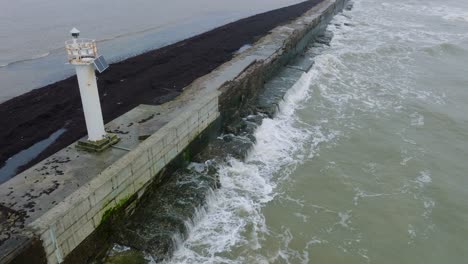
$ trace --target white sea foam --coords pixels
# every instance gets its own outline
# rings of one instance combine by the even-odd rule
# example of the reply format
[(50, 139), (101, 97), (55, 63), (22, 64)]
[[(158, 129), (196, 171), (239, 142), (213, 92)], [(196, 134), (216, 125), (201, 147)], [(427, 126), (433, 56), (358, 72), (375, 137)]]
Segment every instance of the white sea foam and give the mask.
[[(276, 196), (275, 187), (293, 171), (296, 164), (300, 163), (305, 156), (296, 154), (303, 149), (306, 141), (318, 133), (318, 127), (312, 130), (294, 125), (297, 120), (294, 113), (310, 95), (309, 87), (312, 75), (306, 72), (293, 87), (288, 91), (280, 105), (280, 111), (277, 117), (273, 119), (265, 119), (255, 133), (257, 142), (244, 162), (234, 159), (229, 160), (228, 164), (221, 165), (219, 169), (221, 188), (215, 192), (208, 204), (206, 215), (197, 222), (193, 227), (186, 242), (176, 251), (171, 263), (245, 263), (246, 259), (242, 257), (235, 258), (222, 254), (244, 246), (255, 248), (260, 247), (259, 239), (268, 232), (261, 209), (265, 203), (269, 202)], [(279, 251), (277, 257), (286, 260), (291, 253), (300, 258), (307, 258), (306, 254), (289, 252), (286, 239), (283, 249)], [(257, 263), (268, 263), (272, 259), (265, 259), (261, 255), (253, 257)], [(303, 221), (307, 221), (307, 215), (298, 215)], [(284, 238), (288, 237), (289, 232), (285, 231)], [(318, 145), (317, 140), (312, 145)], [(324, 137), (321, 141), (328, 140)], [(281, 170), (280, 174), (276, 173)]]
[(424, 116), (416, 112), (415, 112), (410, 115), (411, 119), (411, 125), (414, 126), (420, 127), (424, 125)]
[[(350, 198), (355, 207), (339, 209), (320, 205), (314, 205), (309, 201), (279, 193), (277, 189), (303, 161), (320, 157), (323, 145), (328, 149), (353, 131), (365, 126), (362, 118), (377, 119), (396, 113), (409, 117), (408, 130), (396, 130), (401, 139), (400, 143), (410, 149), (419, 145), (407, 131), (425, 126), (423, 114), (408, 109), (405, 102), (409, 100), (445, 104), (444, 93), (426, 86), (422, 89), (416, 86), (417, 73), (413, 67), (421, 42), (428, 46), (439, 45), (455, 38), (450, 34), (439, 34), (416, 22), (408, 21), (395, 21), (392, 12), (400, 12), (398, 3), (383, 3), (390, 13), (359, 13), (359, 6), (365, 4), (358, 1), (356, 5), (356, 20), (350, 15), (337, 15), (328, 29), (335, 33), (329, 47), (315, 47), (306, 54), (316, 55), (314, 67), (289, 90), (280, 106), (280, 112), (275, 119), (265, 119), (255, 134), (257, 142), (245, 162), (232, 159), (220, 168), (221, 188), (214, 193), (205, 215), (196, 222), (187, 240), (176, 252), (171, 263), (234, 263), (309, 262), (309, 248), (320, 243), (328, 243), (325, 239), (315, 237), (301, 250), (293, 250), (291, 245), (295, 235), (286, 226), (279, 234), (275, 234), (281, 244), (274, 255), (265, 256), (259, 253), (264, 238), (271, 234), (262, 211), (265, 204), (275, 199), (281, 201), (285, 200), (301, 208), (311, 208), (318, 214), (332, 215), (337, 219), (324, 229), (324, 235), (331, 235), (338, 230), (351, 233), (355, 231), (354, 216), (358, 222), (361, 199), (382, 200), (389, 196), (397, 197), (404, 195), (420, 201), (428, 218), (435, 204), (432, 199), (423, 195), (424, 187), (432, 183), (431, 172), (423, 169), (417, 177), (405, 178), (404, 187), (387, 180), (396, 186), (386, 190), (367, 188), (358, 182), (350, 184), (355, 191)], [(368, 249), (353, 245), (361, 242), (362, 237), (355, 233), (351, 240), (340, 243), (330, 242), (347, 253), (351, 251), (362, 258), (363, 262), (370, 262)], [(396, 162), (403, 166), (416, 164), (420, 156), (402, 147), (401, 159)], [(313, 106), (313, 118), (304, 123), (297, 115), (298, 109)], [(384, 176), (379, 175), (375, 164), (369, 163), (368, 172), (380, 184), (386, 184)], [(301, 212), (295, 212), (294, 216), (303, 222), (313, 222), (311, 217)], [(330, 168), (338, 170), (341, 164), (331, 160), (327, 163)], [(416, 230), (408, 227), (408, 232), (411, 237)]]
[(305, 223), (307, 223), (310, 217), (310, 216), (300, 213), (297, 212), (293, 214), (295, 215), (295, 216), (299, 218)]
[(444, 2), (429, 2), (425, 3), (415, 2), (407, 2), (403, 3), (393, 2), (386, 2), (381, 4), (387, 8), (391, 8), (396, 10), (424, 16), (436, 17), (442, 19), (450, 21), (458, 22), (462, 21), (464, 22), (468, 22), (468, 12), (461, 8), (446, 5)]
[(44, 52), (46, 53), (37, 54), (30, 56), (32, 57), (20, 59), (12, 61), (6, 63), (2, 63), (0, 64), (0, 68), (9, 66), (15, 64), (23, 62), (25, 62), (40, 59), (46, 57), (50, 55), (50, 52)]
[(339, 222), (337, 223), (343, 227), (347, 228), (351, 227), (349, 225), (351, 221), (351, 211), (346, 211), (348, 212), (339, 212), (338, 214), (339, 218)]
[[(412, 225), (409, 225), (408, 228), (408, 233), (410, 237), (411, 240), (414, 240), (415, 239), (417, 235), (416, 236), (416, 231)], [(409, 241), (408, 243), (410, 243)]]
[(413, 159), (413, 157), (404, 157), (400, 163), (400, 165), (405, 166), (406, 166), (409, 161)]
[(468, 22), (468, 12), (463, 12), (461, 13), (449, 14), (442, 16), (445, 19), (451, 21), (459, 21)]
[(115, 244), (114, 246), (113, 244), (112, 251), (119, 252), (124, 252), (130, 250), (131, 248), (129, 247), (117, 244)]
[(358, 206), (359, 202), (359, 200), (365, 198), (369, 198), (385, 196), (389, 196), (399, 194), (397, 193), (367, 193), (356, 187), (355, 189), (356, 193), (354, 197), (353, 198), (353, 202), (355, 206)]
[(428, 171), (421, 171), (419, 176), (416, 179), (417, 182), (422, 186), (426, 185), (432, 182), (431, 173)]

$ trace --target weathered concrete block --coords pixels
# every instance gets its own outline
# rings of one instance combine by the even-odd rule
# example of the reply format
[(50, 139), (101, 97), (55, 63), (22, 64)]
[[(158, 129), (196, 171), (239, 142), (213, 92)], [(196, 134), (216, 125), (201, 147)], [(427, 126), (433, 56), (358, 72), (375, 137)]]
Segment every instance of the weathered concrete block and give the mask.
[(62, 252), (62, 256), (66, 256), (74, 250), (74, 248), (70, 247), (70, 245), (68, 241), (68, 239), (64, 241), (59, 245), (59, 248)]
[[(96, 204), (92, 205), (91, 209), (86, 213), (86, 217), (89, 219), (91, 219), (104, 207), (110, 203), (113, 199), (112, 195), (111, 194), (112, 191), (109, 192), (109, 193), (98, 202)], [(112, 183), (109, 184), (112, 185)]]
[(198, 124), (198, 118), (199, 120), (198, 111), (193, 111), (188, 120), (189, 130), (193, 125)]
[(177, 152), (179, 153), (181, 152), (187, 147), (190, 142), (189, 141), (189, 137), (190, 136), (186, 135), (184, 137), (180, 139), (177, 145)]
[(132, 163), (132, 172), (133, 170), (132, 176), (133, 174), (133, 179), (137, 178), (144, 173), (148, 172), (149, 173), (151, 169), (152, 161), (148, 161), (148, 162), (144, 164), (139, 166), (140, 167), (134, 167)]
[(47, 229), (40, 235), (40, 240), (41, 240), (44, 247), (47, 247), (53, 244), (52, 240), (50, 236), (50, 231), (51, 230)]
[(198, 121), (196, 125), (197, 126), (192, 127), (190, 132), (188, 136), (189, 138), (189, 142), (192, 142), (199, 134), (199, 130)]
[[(131, 178), (132, 174), (132, 170), (133, 162), (131, 164), (123, 169), (114, 176), (112, 177), (113, 189), (115, 189), (119, 187), (124, 182)], [(143, 161), (145, 158), (146, 157), (142, 157)]]
[(177, 142), (178, 141), (174, 140), (169, 144), (168, 144), (161, 150), (160, 155), (161, 157), (165, 157), (167, 154), (168, 153), (175, 148), (177, 148)]
[(151, 177), (153, 177), (157, 174), (163, 169), (166, 164), (164, 157), (162, 157), (152, 165), (152, 173)]
[(164, 144), (164, 140), (162, 137), (161, 139), (154, 143), (150, 146), (150, 152), (152, 157), (152, 161), (153, 163), (158, 160), (162, 157), (161, 152), (165, 146)]
[(52, 244), (44, 250), (47, 252), (50, 253), (55, 253), (58, 251), (60, 256), (65, 256), (70, 253), (73, 249), (69, 247), (68, 243), (68, 239), (73, 233), (74, 232), (72, 228), (67, 232), (63, 231), (60, 235), (61, 236), (56, 237), (56, 244)]
[(50, 245), (44, 246), (44, 251), (45, 249), (46, 254), (50, 254), (54, 253), (56, 249), (56, 245), (53, 243), (48, 244)]
[(168, 127), (172, 127), (176, 128), (179, 127), (185, 122), (186, 122), (189, 117), (191, 113), (190, 112), (192, 111), (184, 111), (184, 112), (180, 114), (168, 124), (170, 126)]
[(65, 256), (69, 254), (72, 250), (69, 246), (67, 241), (65, 241), (59, 245), (59, 249), (61, 250), (63, 256)]
[(77, 247), (78, 245), (78, 244), (75, 240), (74, 236), (70, 236), (68, 240), (67, 241), (69, 248), (72, 248), (73, 249)]
[(111, 191), (111, 192), (100, 201), (95, 204), (87, 213), (86, 211), (86, 217), (88, 220), (92, 218), (95, 223), (101, 221), (101, 217), (97, 217), (100, 220), (96, 221), (96, 214), (97, 216), (99, 213), (103, 213), (107, 210), (113, 207), (115, 207), (115, 198), (125, 190), (133, 194), (135, 190), (133, 183), (133, 177), (131, 177), (128, 179), (119, 186)]
[(197, 129), (197, 134), (200, 134), (207, 126), (207, 122), (206, 120), (202, 120), (202, 122), (201, 120)]
[(57, 234), (60, 234), (64, 232), (65, 230), (65, 226), (64, 226), (62, 221), (59, 218), (54, 224), (49, 227), (52, 228), (53, 228), (55, 232), (53, 233)]
[(108, 196), (111, 192), (113, 189), (113, 184), (111, 179), (100, 186), (94, 191), (90, 197), (91, 208), (92, 207), (93, 207), (104, 199), (104, 197)]
[(50, 254), (47, 258), (48, 264), (55, 264), (59, 263), (56, 257), (55, 253)]
[(182, 123), (176, 128), (177, 136), (178, 139), (185, 137), (189, 132), (189, 124), (187, 119), (186, 121)]
[(73, 236), (74, 233), (81, 228), (82, 225), (88, 221), (88, 220), (85, 214), (83, 217), (82, 217), (69, 228), (65, 230), (65, 231), (59, 234), (56, 234), (56, 240), (57, 244), (60, 244), (67, 240), (69, 237)]
[(199, 124), (198, 115), (196, 117), (198, 118), (195, 120), (192, 119), (190, 123), (188, 128), (189, 132), (189, 134), (195, 130), (197, 129), (195, 128), (197, 128)]
[(211, 115), (209, 117), (207, 121), (208, 121), (208, 124), (210, 124), (216, 120), (220, 115), (220, 113), (218, 112), (216, 112)]
[(167, 132), (164, 137), (165, 144), (164, 145), (165, 147), (173, 145), (177, 138), (177, 133), (175, 127), (171, 127)]
[(139, 168), (149, 167), (149, 163), (151, 162), (151, 157), (150, 150), (148, 149), (142, 149), (131, 163), (132, 171), (133, 174), (135, 171), (141, 169)]
[(121, 205), (127, 201), (135, 192), (133, 181), (126, 188), (122, 190), (122, 192), (117, 195), (115, 199), (117, 206)]
[[(109, 196), (109, 200), (112, 199), (116, 199), (116, 197), (125, 191), (128, 192), (134, 192), (135, 190), (133, 185), (133, 181), (134, 181), (133, 177), (128, 178), (128, 179), (115, 189), (113, 190)], [(116, 200), (117, 203), (120, 201)], [(149, 169), (148, 170), (149, 172)]]
[(152, 175), (151, 171), (153, 170), (153, 166), (151, 166), (151, 170), (146, 170), (134, 180), (133, 184), (136, 191), (140, 190), (142, 187), (146, 185), (146, 183), (150, 181), (152, 177)]
[(207, 116), (207, 114), (209, 111), (209, 109), (208, 108), (204, 108), (200, 110), (199, 111), (199, 122), (203, 122), (201, 121), (206, 120)]
[(164, 157), (165, 162), (166, 164), (170, 163), (170, 161), (176, 157), (178, 153), (177, 148), (177, 147), (175, 144), (172, 149), (167, 152)]
[(81, 219), (81, 217), (86, 215), (86, 214), (90, 209), (91, 208), (89, 199), (84, 199), (86, 200), (83, 200), (77, 204), (73, 205), (68, 212), (64, 215), (62, 219), (62, 223), (65, 229), (66, 230), (67, 230), (76, 222)]
[(219, 110), (218, 105), (213, 105), (210, 109), (209, 108), (208, 115), (210, 115), (214, 113), (219, 112)]
[(103, 219), (102, 218), (107, 211), (115, 207), (116, 207), (116, 205), (115, 200), (112, 200), (108, 202), (101, 207), (99, 209), (97, 206), (96, 211), (92, 216), (92, 218), (94, 225), (94, 227), (97, 228), (101, 223)]
[(75, 238), (75, 242), (77, 242), (77, 244), (81, 243), (82, 241), (94, 231), (94, 224), (92, 219), (90, 220), (88, 220), (85, 224), (81, 225), (77, 228), (73, 234), (74, 238)]

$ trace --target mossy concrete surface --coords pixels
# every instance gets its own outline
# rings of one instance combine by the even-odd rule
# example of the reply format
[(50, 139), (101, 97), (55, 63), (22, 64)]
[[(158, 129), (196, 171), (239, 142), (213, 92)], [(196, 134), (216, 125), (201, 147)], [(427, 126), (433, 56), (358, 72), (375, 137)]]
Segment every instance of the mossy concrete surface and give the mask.
[(104, 139), (98, 141), (82, 140), (78, 141), (77, 145), (75, 146), (79, 149), (84, 150), (92, 152), (101, 152), (107, 149), (113, 145), (119, 142), (120, 139), (119, 139), (117, 135), (110, 133), (108, 133), (105, 137)]

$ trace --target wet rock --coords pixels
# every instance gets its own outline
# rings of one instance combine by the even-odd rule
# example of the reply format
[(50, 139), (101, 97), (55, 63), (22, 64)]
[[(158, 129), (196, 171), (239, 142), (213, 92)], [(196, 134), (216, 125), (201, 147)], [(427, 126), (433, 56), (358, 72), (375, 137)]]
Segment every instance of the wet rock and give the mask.
[(140, 251), (130, 249), (128, 250), (123, 251), (119, 252), (116, 252), (109, 256), (105, 259), (104, 264), (147, 264), (148, 262), (143, 253)]
[[(300, 77), (304, 72), (300, 69), (284, 68), (278, 73), (277, 77), (274, 78), (266, 84), (264, 89), (257, 99), (256, 103), (257, 112), (262, 113), (266, 115), (271, 118), (273, 118), (279, 109), (279, 104), (283, 99), (286, 93), (294, 84)], [(295, 63), (299, 65), (299, 61)]]
[(256, 113), (256, 109), (255, 108), (251, 106), (247, 106), (240, 110), (240, 116), (242, 117), (251, 116), (249, 115), (254, 115)]
[(263, 105), (258, 107), (258, 112), (259, 112), (266, 115), (270, 118), (274, 118), (275, 114), (279, 111), (279, 105), (276, 103), (268, 103), (270, 104)]
[(234, 123), (227, 126), (226, 125), (225, 131), (226, 129), (226, 133), (231, 134), (238, 134), (241, 130), (243, 125), (241, 120), (236, 121), (238, 122), (234, 122)]
[(236, 136), (231, 134), (221, 136), (209, 143), (207, 147), (193, 159), (196, 161), (201, 162), (204, 160), (214, 160), (223, 161), (229, 157), (233, 157), (237, 159), (243, 160), (247, 155), (254, 143), (251, 138), (244, 136)]
[(316, 42), (316, 43), (323, 44), (328, 46), (330, 43), (333, 37), (333, 32), (329, 31), (325, 31), (324, 34), (321, 35), (317, 37)]
[(244, 118), (244, 120), (255, 123), (256, 124), (258, 125), (256, 126), (260, 126), (262, 124), (263, 120), (263, 119), (267, 116), (260, 113), (259, 113), (255, 115), (250, 115)]
[(149, 192), (141, 199), (140, 206), (135, 209), (135, 213), (129, 219), (124, 222), (119, 224), (115, 231), (116, 240), (120, 244), (142, 251), (149, 253), (156, 261), (161, 261), (170, 257), (175, 249), (178, 240), (186, 238), (188, 231), (188, 225), (193, 217), (197, 214), (197, 210), (205, 205), (207, 196), (211, 191), (219, 186), (219, 179), (215, 176), (212, 167), (201, 164), (199, 167), (195, 166), (184, 169), (180, 169), (174, 173), (170, 179), (159, 188), (157, 192)]
[[(246, 118), (242, 118), (242, 119), (238, 121), (234, 124), (226, 127), (226, 132), (227, 134), (240, 135), (240, 136), (248, 134), (253, 134), (258, 126), (257, 122), (261, 122), (261, 117), (260, 120), (253, 118), (250, 119)], [(249, 115), (250, 118), (253, 115)]]

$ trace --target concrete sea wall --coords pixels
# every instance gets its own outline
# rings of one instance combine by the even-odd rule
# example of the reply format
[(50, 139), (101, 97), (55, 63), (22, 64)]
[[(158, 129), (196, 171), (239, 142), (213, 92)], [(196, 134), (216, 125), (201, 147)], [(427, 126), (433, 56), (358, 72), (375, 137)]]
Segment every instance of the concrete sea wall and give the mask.
[[(106, 129), (118, 134), (123, 139), (113, 149), (102, 154), (86, 154), (78, 151), (72, 146), (43, 161), (0, 187), (0, 197), (10, 202), (11, 207), (18, 210), (26, 208), (31, 201), (27, 196), (12, 196), (10, 190), (33, 190), (39, 180), (57, 186), (46, 196), (42, 191), (35, 195), (34, 210), (27, 210), (27, 217), (10, 232), (12, 237), (19, 237), (1, 261), (8, 262), (18, 258), (31, 242), (40, 240), (48, 263), (61, 263), (100, 226), (106, 223), (107, 218), (117, 210), (127, 207), (132, 202), (137, 202), (148, 186), (161, 181), (161, 171), (177, 156), (184, 152), (191, 142), (202, 135), (211, 124), (217, 120), (227, 129), (239, 119), (252, 111), (250, 107), (267, 80), (304, 50), (308, 44), (322, 32), (334, 14), (342, 10), (346, 0), (325, 0), (299, 18), (286, 25), (278, 27), (251, 47), (209, 74), (197, 80), (185, 89), (183, 94), (173, 101), (161, 106), (141, 105), (106, 125)], [(57, 182), (52, 175), (64, 175), (64, 182)], [(82, 170), (83, 163), (92, 169)], [(47, 189), (45, 184), (40, 190)], [(48, 172), (40, 174), (42, 169)]]
[[(274, 31), (269, 35), (260, 40), (256, 45), (267, 46), (271, 43), (277, 43), (281, 42), (281, 46), (269, 50), (269, 56), (262, 60), (256, 61), (236, 78), (220, 87), (221, 94), (219, 98), (220, 108), (224, 123), (232, 122), (237, 119), (247, 111), (252, 111), (249, 107), (253, 102), (258, 94), (259, 90), (263, 89), (265, 82), (271, 78), (279, 69), (292, 61), (297, 56), (303, 52), (307, 45), (323, 32), (334, 15), (343, 9), (347, 0), (338, 0), (334, 1), (325, 1), (317, 7), (311, 10), (300, 18), (275, 30), (283, 32), (277, 35)], [(284, 38), (285, 34), (288, 37)]]
[(47, 255), (48, 263), (59, 263), (100, 225), (114, 210), (124, 205), (129, 198), (136, 193), (144, 190), (148, 183), (162, 180), (155, 178), (162, 169), (187, 147), (189, 143), (201, 133), (215, 120), (219, 117), (217, 97), (212, 97), (193, 105), (189, 109), (167, 124), (141, 143), (137, 148), (128, 153), (70, 196), (63, 202), (29, 225), (37, 233), (41, 233), (40, 237)]

